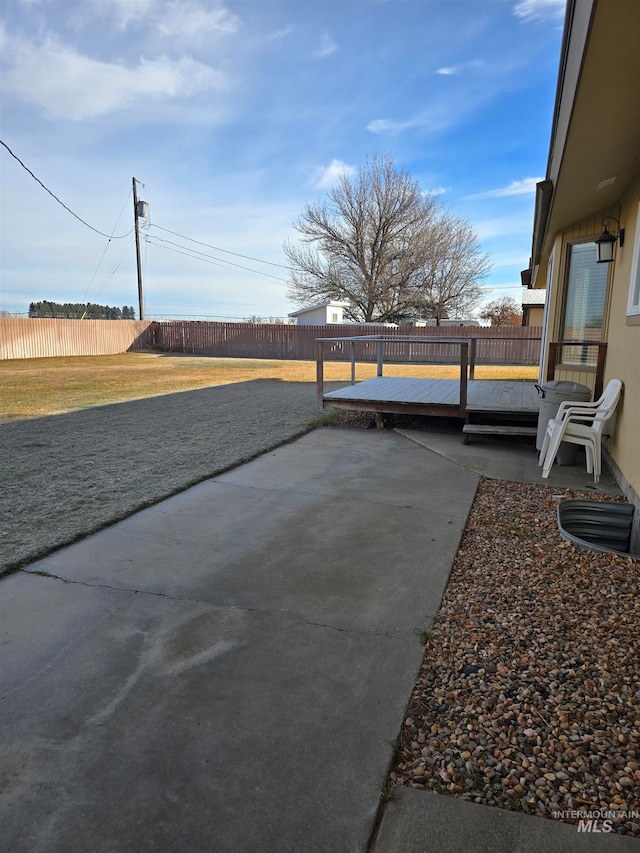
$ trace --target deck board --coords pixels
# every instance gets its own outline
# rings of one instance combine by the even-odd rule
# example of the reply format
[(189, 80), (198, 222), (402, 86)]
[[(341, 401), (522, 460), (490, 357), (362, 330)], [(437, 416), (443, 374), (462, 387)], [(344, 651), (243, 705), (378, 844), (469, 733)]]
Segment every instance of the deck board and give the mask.
[[(322, 402), (329, 407), (367, 410), (367, 403), (370, 409), (381, 411), (396, 411), (406, 409), (416, 412), (423, 406), (425, 413), (451, 415), (456, 409), (458, 415), (464, 415), (459, 409), (459, 380), (449, 379), (429, 379), (398, 377), (377, 377), (325, 393)], [(467, 401), (466, 412), (481, 413), (503, 413), (529, 415), (537, 415), (539, 404), (534, 384), (530, 382), (503, 380), (469, 380), (467, 388)]]

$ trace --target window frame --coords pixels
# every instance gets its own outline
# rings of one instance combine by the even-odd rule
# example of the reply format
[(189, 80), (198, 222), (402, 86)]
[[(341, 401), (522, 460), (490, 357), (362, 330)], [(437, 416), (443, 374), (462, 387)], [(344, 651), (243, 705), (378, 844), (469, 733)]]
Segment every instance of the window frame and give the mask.
[(626, 314), (628, 318), (640, 318), (640, 201), (638, 207), (638, 214), (636, 220), (636, 230), (633, 247), (633, 251), (628, 296)]
[[(559, 317), (558, 340), (564, 340), (565, 326), (566, 319), (569, 277), (572, 253), (572, 247), (577, 245), (594, 244), (594, 259), (595, 257), (595, 240), (597, 235), (582, 237), (568, 240), (565, 245), (561, 294), (561, 308)], [(611, 281), (611, 270), (612, 264), (606, 264), (606, 278), (602, 312), (602, 325), (600, 333), (600, 342), (606, 342), (606, 337)], [(579, 363), (564, 360), (565, 347), (561, 351), (561, 358), (558, 366), (575, 371), (590, 372), (596, 372), (596, 363)]]

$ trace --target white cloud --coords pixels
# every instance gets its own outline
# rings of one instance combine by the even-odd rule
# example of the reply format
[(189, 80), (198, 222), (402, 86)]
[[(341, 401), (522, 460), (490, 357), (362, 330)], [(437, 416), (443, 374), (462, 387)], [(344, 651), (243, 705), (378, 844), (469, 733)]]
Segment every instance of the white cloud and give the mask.
[(513, 11), (516, 16), (526, 23), (531, 23), (562, 19), (564, 16), (566, 4), (565, 0), (518, 0), (515, 5)]
[(86, 26), (95, 22), (96, 18), (113, 20), (120, 30), (134, 29), (143, 30), (147, 33), (154, 32), (163, 38), (171, 39), (182, 45), (186, 43), (196, 43), (213, 34), (234, 34), (238, 29), (241, 22), (239, 17), (226, 9), (223, 3), (212, 0), (204, 3), (193, 0), (92, 0), (88, 2), (84, 1), (78, 5), (73, 17), (73, 22), (76, 27)]
[(493, 269), (502, 268), (518, 267), (521, 268), (526, 265), (527, 258), (525, 254), (521, 253), (516, 255), (501, 255), (494, 252), (492, 255), (492, 261)]
[[(125, 29), (132, 23), (140, 21), (148, 20), (152, 14), (154, 9), (158, 7), (158, 0), (103, 0), (102, 4), (94, 6), (94, 10), (100, 13), (113, 15), (121, 29)], [(85, 15), (88, 14), (92, 4), (88, 6), (83, 6), (81, 14)]]
[(501, 240), (507, 235), (525, 235), (529, 241), (532, 227), (532, 214), (528, 212), (524, 212), (517, 216), (506, 216), (494, 217), (483, 220), (474, 220), (473, 225), (475, 231), (479, 239), (484, 241), (498, 238)]
[(268, 36), (268, 39), (272, 41), (277, 41), (285, 38), (289, 36), (294, 30), (294, 25), (289, 25), (282, 29), (275, 31)]
[(470, 60), (454, 66), (441, 67), (434, 73), (445, 76), (454, 76), (469, 69), (476, 70), (484, 67), (485, 63), (480, 60)]
[(377, 119), (372, 121), (367, 125), (366, 129), (372, 133), (381, 134), (387, 133), (392, 134), (397, 134), (416, 125), (418, 123), (413, 119), (402, 121), (387, 119)]
[(335, 41), (325, 32), (321, 35), (319, 48), (315, 51), (314, 56), (316, 58), (324, 58), (332, 54), (337, 51), (338, 47)]
[[(489, 85), (485, 83), (486, 73), (464, 74), (459, 77), (455, 96), (452, 97), (449, 86), (438, 87), (437, 91), (426, 108), (407, 118), (401, 119), (380, 118), (370, 122), (365, 129), (376, 134), (398, 135), (413, 128), (417, 128), (426, 133), (433, 134), (444, 130), (459, 122), (465, 115), (480, 108), (482, 104), (496, 96), (499, 90), (495, 84)], [(481, 60), (471, 60), (457, 66), (439, 70), (438, 74), (445, 71), (450, 77), (469, 69), (481, 69), (486, 72), (486, 66)]]
[(347, 164), (340, 160), (333, 159), (327, 167), (322, 168), (317, 171), (313, 184), (313, 189), (329, 189), (344, 175), (350, 175), (355, 171), (355, 167)]
[(544, 179), (540, 177), (529, 177), (521, 180), (515, 180), (505, 187), (493, 189), (467, 196), (466, 199), (481, 198), (496, 198), (532, 194), (536, 192), (536, 184)]
[(44, 109), (53, 116), (73, 120), (81, 120), (122, 110), (142, 100), (187, 97), (201, 92), (228, 89), (229, 81), (226, 75), (192, 59), (184, 57), (176, 61), (163, 57), (153, 60), (141, 59), (137, 66), (129, 67), (120, 63), (101, 62), (81, 54), (50, 36), (41, 46), (22, 40), (14, 40), (5, 47), (4, 55), (8, 70), (3, 76), (3, 88)]
[(427, 189), (422, 192), (422, 196), (434, 196), (441, 195), (447, 192), (447, 189), (444, 187), (436, 187), (434, 188)]
[(212, 33), (232, 34), (237, 31), (240, 25), (240, 19), (223, 7), (212, 9), (206, 9), (194, 2), (169, 2), (163, 9), (162, 14), (157, 21), (156, 26), (159, 33), (164, 36), (184, 42), (190, 42), (203, 39)]

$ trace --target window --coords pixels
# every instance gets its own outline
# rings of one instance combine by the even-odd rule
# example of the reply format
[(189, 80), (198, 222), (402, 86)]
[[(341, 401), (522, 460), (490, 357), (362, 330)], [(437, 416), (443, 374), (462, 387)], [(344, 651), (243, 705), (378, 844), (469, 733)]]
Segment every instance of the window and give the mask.
[[(562, 340), (591, 341), (602, 341), (606, 289), (609, 264), (597, 264), (595, 242), (570, 244), (569, 252), (562, 334)], [(582, 366), (595, 365), (597, 360), (597, 349), (593, 347), (564, 347), (562, 361), (566, 364)]]
[(636, 220), (636, 231), (634, 244), (629, 295), (627, 310), (627, 315), (640, 315), (640, 203), (638, 209), (638, 216)]
[(335, 312), (331, 314), (332, 318), (331, 322), (334, 323), (338, 323), (338, 314), (339, 313)]

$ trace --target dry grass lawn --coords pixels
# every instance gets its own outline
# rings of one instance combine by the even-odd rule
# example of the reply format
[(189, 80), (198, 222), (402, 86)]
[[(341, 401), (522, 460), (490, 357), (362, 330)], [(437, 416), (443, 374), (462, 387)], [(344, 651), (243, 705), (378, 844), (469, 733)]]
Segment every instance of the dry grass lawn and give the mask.
[[(275, 379), (288, 382), (315, 382), (316, 362), (236, 359), (142, 353), (123, 353), (118, 355), (45, 358), (4, 361), (0, 363), (0, 421), (38, 417), (178, 392), (259, 379)], [(459, 368), (455, 365), (385, 365), (385, 375), (420, 377), (457, 378)], [(476, 368), (476, 379), (522, 379), (535, 380), (538, 368), (514, 366), (481, 367)], [(350, 381), (350, 365), (346, 363), (325, 362), (325, 381)], [(357, 379), (365, 379), (375, 375), (375, 364), (358, 364)]]

